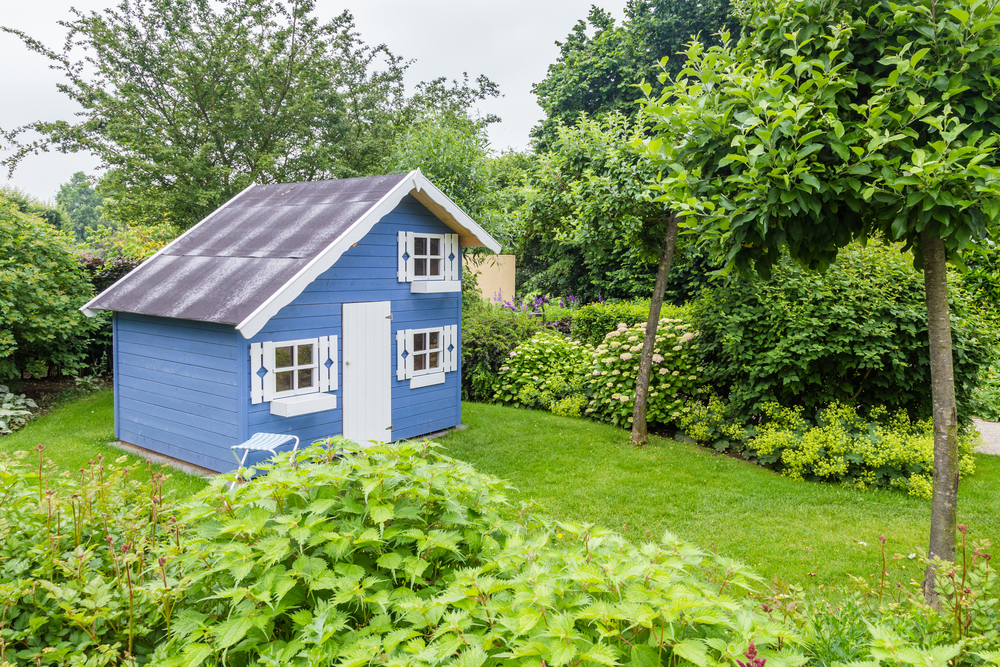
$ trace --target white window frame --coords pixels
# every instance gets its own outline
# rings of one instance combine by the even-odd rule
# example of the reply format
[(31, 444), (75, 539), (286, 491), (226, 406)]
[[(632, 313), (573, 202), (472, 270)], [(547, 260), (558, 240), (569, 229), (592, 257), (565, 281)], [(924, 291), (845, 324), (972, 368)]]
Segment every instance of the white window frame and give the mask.
[[(427, 356), (428, 365), (423, 369), (417, 370), (415, 360), (413, 364), (412, 376), (416, 376), (444, 372), (444, 327), (408, 330), (408, 341), (407, 350), (414, 359), (419, 356)], [(425, 346), (423, 350), (416, 351), (416, 337), (424, 335)], [(429, 366), (430, 356), (433, 352), (438, 352), (437, 365), (433, 367)], [(432, 334), (437, 334), (438, 344), (435, 348), (430, 346), (430, 339)]]
[[(398, 282), (411, 282), (411, 292), (417, 293), (436, 292), (455, 292), (461, 290), (461, 249), (458, 234), (399, 231), (397, 236), (398, 248)], [(416, 275), (416, 260), (426, 260), (429, 273), (431, 259), (440, 258), (440, 274)], [(427, 243), (426, 254), (415, 255), (417, 239), (425, 239)], [(430, 244), (433, 239), (439, 240), (440, 255), (430, 255)]]
[[(281, 400), (292, 400), (298, 397), (333, 391), (338, 389), (338, 336), (325, 336), (324, 337), (255, 343), (250, 345), (251, 369), (250, 379), (251, 385), (251, 403), (256, 404)], [(280, 347), (296, 346), (293, 352), (293, 366), (282, 368), (293, 372), (293, 385), (297, 380), (298, 369), (313, 368), (313, 384), (309, 387), (280, 391), (276, 390), (276, 374), (283, 371), (276, 368), (275, 350)], [(298, 365), (297, 360), (297, 346), (310, 345), (314, 346), (313, 365)], [(261, 379), (261, 368), (266, 371)], [(328, 360), (332, 363), (327, 367)]]
[[(443, 326), (417, 329), (401, 329), (396, 332), (397, 352), (397, 381), (410, 380), (410, 389), (444, 383), (446, 373), (457, 370), (458, 342), (457, 325), (441, 325)], [(433, 369), (429, 368), (415, 370), (413, 362), (416, 354), (429, 354), (435, 350), (439, 350), (439, 366)], [(418, 353), (414, 353), (414, 337), (421, 334), (428, 334), (428, 348)], [(430, 333), (438, 333), (439, 347), (429, 348), (429, 337)]]

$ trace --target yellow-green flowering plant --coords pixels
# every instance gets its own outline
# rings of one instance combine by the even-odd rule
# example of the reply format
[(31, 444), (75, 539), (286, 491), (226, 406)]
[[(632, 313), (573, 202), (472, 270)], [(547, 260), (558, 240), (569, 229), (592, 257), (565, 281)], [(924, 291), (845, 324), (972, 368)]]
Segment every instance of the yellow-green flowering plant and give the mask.
[(498, 386), (494, 399), (501, 402), (549, 410), (566, 396), (582, 394), (585, 376), (594, 349), (591, 345), (570, 339), (561, 334), (544, 330), (510, 352), (507, 360), (500, 368)]

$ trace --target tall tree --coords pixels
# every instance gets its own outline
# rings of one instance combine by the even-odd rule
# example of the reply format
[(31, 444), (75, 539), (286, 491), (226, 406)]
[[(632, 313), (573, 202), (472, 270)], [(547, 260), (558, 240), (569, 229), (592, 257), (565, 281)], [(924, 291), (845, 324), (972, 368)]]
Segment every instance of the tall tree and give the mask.
[(4, 186), (0, 188), (0, 194), (9, 204), (13, 204), (22, 213), (39, 218), (55, 229), (68, 230), (70, 219), (65, 210), (59, 205), (39, 199), (18, 188)]
[[(935, 441), (935, 463), (929, 555), (933, 558), (954, 560), (958, 480), (957, 429), (946, 262), (976, 239), (987, 237), (988, 222), (999, 218), (997, 132), (1000, 128), (1000, 0), (906, 0), (899, 2), (856, 0), (764, 0), (749, 24), (749, 32), (734, 49), (690, 46), (686, 67), (661, 94), (645, 107), (657, 135), (647, 146), (665, 172), (660, 185), (664, 201), (677, 210), (736, 267), (767, 273), (784, 249), (808, 268), (825, 269), (849, 240), (874, 236), (903, 241), (914, 249), (915, 261), (925, 277)], [(933, 601), (933, 565), (925, 578), (925, 593)]]
[(101, 208), (103, 199), (96, 191), (84, 172), (76, 172), (72, 177), (70, 182), (61, 185), (60, 189), (55, 198), (57, 204), (65, 210), (69, 217), (67, 229), (72, 232), (79, 241), (85, 241), (88, 230), (95, 230), (104, 220)]
[(634, 406), (632, 444), (642, 445), (648, 442), (646, 418), (650, 372), (660, 311), (675, 250), (678, 230), (677, 217), (654, 198), (648, 187), (657, 174), (651, 164), (633, 150), (633, 144), (642, 137), (641, 132), (620, 114), (612, 114), (601, 120), (583, 117), (572, 127), (560, 126), (553, 150), (539, 158), (539, 164), (530, 181), (529, 214), (535, 222), (555, 228), (558, 238), (579, 247), (585, 254), (596, 258), (633, 249), (646, 261), (658, 261), (644, 343), (640, 357)]
[(722, 29), (738, 34), (740, 26), (729, 0), (629, 0), (625, 8), (625, 21), (619, 26), (607, 11), (592, 5), (587, 19), (578, 22), (564, 42), (558, 43), (560, 53), (555, 63), (549, 66), (545, 79), (532, 87), (547, 117), (532, 132), (540, 150), (546, 150), (557, 139), (557, 124), (572, 125), (583, 112), (596, 117), (614, 110), (632, 118), (638, 111), (637, 100), (643, 96), (636, 86), (644, 79), (655, 79), (657, 62), (664, 56), (672, 58), (668, 66), (673, 73), (679, 71), (683, 64), (683, 57), (675, 57), (695, 34), (712, 43)]
[[(249, 184), (352, 176), (377, 171), (384, 163), (401, 119), (406, 119), (411, 100), (406, 98), (403, 77), (407, 64), (382, 45), (371, 47), (360, 40), (348, 11), (323, 24), (315, 15), (315, 0), (122, 0), (116, 8), (90, 13), (74, 10), (73, 18), (60, 24), (68, 30), (64, 46), (57, 51), (15, 29), (2, 29), (20, 37), (28, 48), (49, 58), (66, 79), (59, 88), (82, 107), (79, 121), (37, 122), (1, 133), (16, 146), (12, 155), (1, 162), (12, 171), (26, 155), (45, 150), (91, 151), (108, 171), (101, 184), (107, 218), (188, 227)], [(470, 93), (468, 84), (442, 88), (452, 96)], [(21, 142), (21, 138), (32, 133), (41, 138)]]

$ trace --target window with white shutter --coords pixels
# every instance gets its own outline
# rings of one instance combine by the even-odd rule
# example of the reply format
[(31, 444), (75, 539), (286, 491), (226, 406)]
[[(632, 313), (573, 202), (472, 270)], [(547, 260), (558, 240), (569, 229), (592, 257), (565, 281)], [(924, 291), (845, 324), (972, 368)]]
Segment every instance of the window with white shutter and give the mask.
[(336, 408), (336, 396), (329, 393), (338, 389), (337, 346), (337, 335), (316, 338), (285, 341), (269, 341), (251, 344), (250, 348), (251, 364), (251, 404), (270, 403), (272, 415), (292, 416)]
[(398, 236), (398, 263), (397, 276), (399, 282), (410, 282), (412, 293), (433, 293), (461, 291), (461, 252), (457, 234), (433, 234), (399, 231)]
[(397, 381), (410, 380), (410, 389), (444, 383), (446, 373), (457, 370), (458, 341), (456, 324), (442, 327), (420, 329), (398, 330), (396, 335), (397, 345)]

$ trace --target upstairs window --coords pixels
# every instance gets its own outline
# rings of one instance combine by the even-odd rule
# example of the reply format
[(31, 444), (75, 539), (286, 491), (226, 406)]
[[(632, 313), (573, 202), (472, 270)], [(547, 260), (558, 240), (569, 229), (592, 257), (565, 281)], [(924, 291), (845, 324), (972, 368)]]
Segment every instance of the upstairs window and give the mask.
[(444, 261), (442, 237), (435, 235), (428, 236), (414, 236), (413, 258), (414, 272), (415, 279), (424, 278), (439, 278), (443, 276)]
[(461, 252), (458, 234), (439, 234), (399, 231), (398, 236), (398, 281), (411, 283), (411, 292), (452, 292), (461, 290)]

